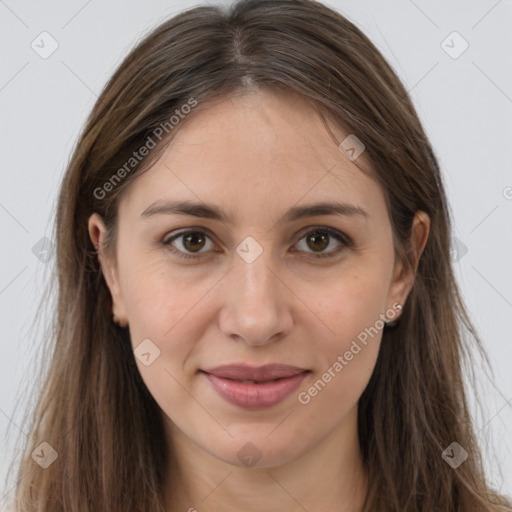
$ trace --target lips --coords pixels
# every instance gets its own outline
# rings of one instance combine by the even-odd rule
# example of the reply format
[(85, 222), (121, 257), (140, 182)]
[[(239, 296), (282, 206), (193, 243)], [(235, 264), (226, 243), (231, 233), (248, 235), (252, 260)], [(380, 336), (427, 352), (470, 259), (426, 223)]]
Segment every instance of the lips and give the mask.
[(256, 410), (270, 407), (282, 401), (296, 389), (310, 371), (294, 366), (279, 364), (274, 364), (257, 367), (250, 367), (244, 364), (220, 366), (212, 369), (200, 371), (205, 375), (215, 391), (227, 401), (239, 407), (251, 410)]
[(307, 371), (306, 369), (284, 364), (269, 364), (258, 367), (253, 367), (243, 364), (226, 365), (219, 366), (212, 369), (204, 370), (207, 373), (215, 376), (221, 378), (242, 381), (254, 381), (258, 382), (275, 380), (294, 376)]

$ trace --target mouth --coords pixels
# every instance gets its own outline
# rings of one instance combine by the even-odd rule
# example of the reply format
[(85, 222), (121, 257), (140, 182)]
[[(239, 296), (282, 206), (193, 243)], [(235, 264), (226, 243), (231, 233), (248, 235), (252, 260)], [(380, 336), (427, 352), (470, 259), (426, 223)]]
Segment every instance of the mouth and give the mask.
[[(243, 409), (254, 410), (259, 410), (271, 407), (285, 400), (301, 383), (311, 371), (293, 367), (278, 367), (274, 365), (272, 369), (269, 365), (265, 370), (257, 369), (252, 369), (251, 378), (247, 378), (247, 367), (243, 368), (231, 366), (230, 368), (215, 369), (215, 374), (203, 370), (199, 371), (206, 377), (213, 388), (224, 400)], [(263, 375), (273, 373), (270, 378)], [(246, 378), (235, 378), (235, 374)], [(276, 373), (280, 372), (281, 376), (276, 377)]]

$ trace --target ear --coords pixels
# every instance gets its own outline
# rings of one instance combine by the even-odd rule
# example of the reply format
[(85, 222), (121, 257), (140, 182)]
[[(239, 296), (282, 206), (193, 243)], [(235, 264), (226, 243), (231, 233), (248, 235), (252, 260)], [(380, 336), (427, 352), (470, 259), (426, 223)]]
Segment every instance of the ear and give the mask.
[(411, 229), (411, 233), (407, 249), (406, 260), (397, 260), (395, 266), (393, 279), (388, 297), (389, 303), (387, 308), (391, 308), (393, 304), (397, 302), (404, 305), (413, 286), (416, 273), (419, 261), (427, 242), (430, 230), (430, 218), (427, 213), (419, 210), (415, 214)]
[(115, 263), (107, 254), (104, 249), (105, 238), (107, 233), (103, 218), (97, 213), (93, 213), (89, 218), (88, 225), (88, 229), (91, 240), (98, 253), (98, 259), (104, 277), (111, 294), (113, 306), (113, 314), (121, 326), (125, 326), (128, 324), (127, 320), (126, 309), (123, 301), (119, 284), (118, 272)]

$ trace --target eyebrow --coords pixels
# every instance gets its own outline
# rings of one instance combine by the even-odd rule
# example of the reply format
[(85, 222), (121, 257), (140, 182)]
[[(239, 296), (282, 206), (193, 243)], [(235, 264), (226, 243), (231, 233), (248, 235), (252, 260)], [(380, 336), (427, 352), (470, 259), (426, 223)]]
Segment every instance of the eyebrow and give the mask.
[[(224, 223), (234, 224), (234, 217), (217, 206), (213, 204), (190, 202), (192, 201), (164, 201), (160, 200), (152, 204), (145, 210), (141, 213), (141, 217), (146, 218), (159, 214), (173, 215), (173, 214), (194, 216), (194, 217), (211, 219), (220, 221)], [(367, 219), (370, 215), (364, 210), (361, 207), (345, 203), (333, 202), (318, 202), (318, 203), (301, 206), (295, 206), (289, 209), (282, 218), (280, 222), (292, 222), (313, 216), (326, 215), (359, 216)]]

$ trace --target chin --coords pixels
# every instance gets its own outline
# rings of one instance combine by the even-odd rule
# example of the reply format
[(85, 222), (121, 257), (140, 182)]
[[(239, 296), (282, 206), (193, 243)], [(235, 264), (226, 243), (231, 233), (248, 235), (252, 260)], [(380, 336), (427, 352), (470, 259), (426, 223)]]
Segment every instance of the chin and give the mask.
[(301, 448), (298, 444), (295, 436), (283, 431), (280, 436), (271, 434), (275, 427), (264, 426), (249, 428), (244, 425), (242, 434), (235, 432), (233, 428), (228, 429), (233, 437), (228, 439), (224, 435), (222, 439), (213, 439), (209, 436), (204, 440), (203, 449), (218, 459), (226, 463), (239, 468), (269, 468), (281, 466), (292, 461), (309, 449), (306, 445)]

